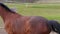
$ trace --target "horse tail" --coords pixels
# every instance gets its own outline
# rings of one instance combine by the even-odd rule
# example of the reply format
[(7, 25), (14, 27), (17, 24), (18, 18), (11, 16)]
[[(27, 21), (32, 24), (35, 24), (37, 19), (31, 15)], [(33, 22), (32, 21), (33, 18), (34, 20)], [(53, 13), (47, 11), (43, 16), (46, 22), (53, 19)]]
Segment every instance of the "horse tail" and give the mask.
[(59, 23), (57, 21), (53, 20), (49, 20), (48, 22), (49, 26), (50, 27), (52, 31), (57, 32), (58, 32), (59, 28)]

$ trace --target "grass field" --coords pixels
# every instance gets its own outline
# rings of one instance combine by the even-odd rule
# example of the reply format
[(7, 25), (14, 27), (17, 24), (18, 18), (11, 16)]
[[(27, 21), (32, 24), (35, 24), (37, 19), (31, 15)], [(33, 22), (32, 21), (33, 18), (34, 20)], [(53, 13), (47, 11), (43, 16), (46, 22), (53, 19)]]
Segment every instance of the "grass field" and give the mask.
[[(10, 4), (6, 3), (5, 3), (9, 8), (16, 7), (17, 9), (17, 13), (18, 13), (25, 16), (42, 16), (50, 20), (55, 20), (60, 21), (60, 4), (19, 4), (13, 3), (15, 4), (9, 3)], [(1, 24), (2, 22), (1, 21), (3, 20), (0, 20)], [(1, 19), (1, 18), (0, 17), (0, 19)]]
[(8, 4), (9, 7), (16, 7), (17, 8), (17, 12), (22, 15), (35, 16), (41, 16), (45, 17), (49, 19), (55, 19), (60, 20), (60, 4), (28, 4), (27, 8), (26, 5), (27, 4)]

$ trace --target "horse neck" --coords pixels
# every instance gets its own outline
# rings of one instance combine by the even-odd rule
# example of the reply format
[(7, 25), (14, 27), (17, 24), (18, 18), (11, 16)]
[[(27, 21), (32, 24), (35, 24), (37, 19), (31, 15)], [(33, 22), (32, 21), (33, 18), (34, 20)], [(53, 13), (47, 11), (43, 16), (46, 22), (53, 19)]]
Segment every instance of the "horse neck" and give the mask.
[(10, 14), (10, 13), (6, 11), (2, 11), (0, 14), (4, 21), (5, 21), (5, 20)]
[(20, 15), (16, 13), (12, 13), (9, 11), (5, 11), (7, 10), (4, 11), (1, 13), (0, 14), (4, 22), (8, 19), (12, 17), (13, 16), (17, 16), (15, 15), (19, 16), (20, 16)]

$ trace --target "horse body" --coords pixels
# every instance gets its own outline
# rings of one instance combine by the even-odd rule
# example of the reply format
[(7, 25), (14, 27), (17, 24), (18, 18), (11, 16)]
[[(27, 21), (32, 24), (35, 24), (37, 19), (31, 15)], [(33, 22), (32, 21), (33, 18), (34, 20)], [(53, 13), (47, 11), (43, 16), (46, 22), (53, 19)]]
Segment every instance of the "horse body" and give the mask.
[[(5, 26), (6, 32), (9, 34), (49, 34), (51, 30), (50, 29), (47, 22), (49, 21), (43, 17), (39, 16), (23, 16), (11, 11), (12, 10), (10, 10), (5, 6), (1, 3), (0, 4), (0, 14), (3, 19)], [(5, 8), (4, 9), (4, 7), (5, 7)]]
[[(18, 16), (18, 18), (14, 17), (16, 18), (13, 17), (12, 19), (10, 18), (7, 23), (9, 24), (6, 24), (6, 25), (5, 29), (8, 30), (6, 31), (12, 34), (47, 34), (47, 32), (48, 32), (49, 34), (50, 30), (49, 32), (47, 31), (49, 30), (47, 23), (46, 25), (47, 21), (48, 20), (44, 20), (42, 17), (36, 16), (29, 17), (23, 16)], [(39, 17), (39, 18), (38, 19), (38, 17)], [(10, 21), (10, 19), (11, 19), (11, 20)]]

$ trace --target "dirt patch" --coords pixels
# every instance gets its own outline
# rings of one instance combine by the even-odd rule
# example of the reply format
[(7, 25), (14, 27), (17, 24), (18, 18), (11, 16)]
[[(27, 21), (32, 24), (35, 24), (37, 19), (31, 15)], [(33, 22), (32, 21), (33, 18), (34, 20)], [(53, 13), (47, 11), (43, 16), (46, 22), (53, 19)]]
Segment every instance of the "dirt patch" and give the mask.
[(59, 34), (57, 33), (52, 31), (50, 34)]
[(1, 28), (0, 30), (0, 34), (7, 34), (5, 30)]

